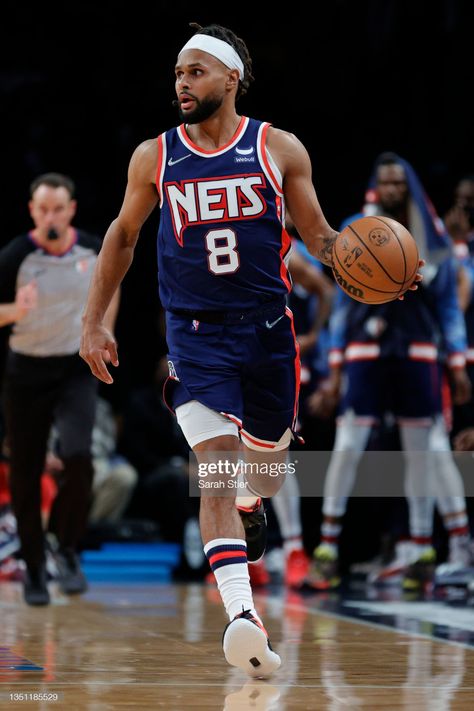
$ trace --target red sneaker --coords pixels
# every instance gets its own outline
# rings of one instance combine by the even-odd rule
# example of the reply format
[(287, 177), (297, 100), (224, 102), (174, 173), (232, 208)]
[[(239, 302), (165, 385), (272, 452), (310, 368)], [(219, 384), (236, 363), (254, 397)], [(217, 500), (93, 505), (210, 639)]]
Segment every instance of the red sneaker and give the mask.
[(301, 588), (305, 580), (309, 570), (310, 560), (303, 549), (296, 549), (291, 551), (286, 560), (284, 579), (285, 584), (289, 587), (294, 588)]
[(248, 567), (249, 569), (250, 581), (253, 588), (262, 587), (268, 585), (270, 582), (270, 575), (262, 559), (256, 563), (250, 563)]

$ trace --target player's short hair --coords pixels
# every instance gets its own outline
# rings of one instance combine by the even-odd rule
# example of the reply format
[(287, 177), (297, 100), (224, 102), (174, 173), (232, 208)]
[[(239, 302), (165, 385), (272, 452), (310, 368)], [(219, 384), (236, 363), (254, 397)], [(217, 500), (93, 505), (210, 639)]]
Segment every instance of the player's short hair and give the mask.
[(64, 187), (69, 193), (72, 200), (75, 196), (75, 183), (70, 177), (60, 173), (50, 172), (41, 175), (35, 178), (30, 185), (30, 197), (32, 198), (36, 190), (42, 185), (54, 188)]
[(393, 165), (401, 165), (399, 156), (395, 153), (391, 152), (384, 152), (378, 156), (376, 160), (376, 168), (379, 168), (380, 166)]
[(245, 94), (254, 78), (252, 74), (252, 60), (250, 56), (249, 51), (244, 41), (231, 30), (220, 25), (213, 24), (203, 27), (196, 23), (190, 23), (190, 27), (196, 30), (195, 34), (203, 34), (211, 36), (227, 43), (233, 47), (242, 61), (244, 66), (244, 77), (240, 80), (236, 96), (237, 99)]
[(377, 158), (375, 162), (375, 173), (378, 180), (378, 172), (381, 167), (396, 165), (402, 168), (406, 181), (406, 172), (404, 167), (401, 161), (399, 156), (395, 153), (391, 152), (382, 152)]

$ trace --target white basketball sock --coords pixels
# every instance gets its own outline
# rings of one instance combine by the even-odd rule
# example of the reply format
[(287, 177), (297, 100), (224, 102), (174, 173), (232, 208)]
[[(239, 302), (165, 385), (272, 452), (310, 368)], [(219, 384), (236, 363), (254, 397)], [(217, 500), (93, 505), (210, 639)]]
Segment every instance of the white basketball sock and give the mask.
[(272, 503), (279, 526), (280, 532), (282, 538), (285, 555), (287, 556), (294, 550), (302, 550), (302, 528), (300, 508), (300, 497), (299, 484), (294, 474), (287, 474), (279, 491), (271, 499)]
[(204, 552), (208, 559), (212, 570), (215, 576), (221, 597), (230, 620), (245, 610), (250, 610), (255, 617), (260, 619), (255, 610), (249, 576), (247, 558), (247, 549), (245, 540), (239, 539), (219, 538), (208, 542), (204, 547)]

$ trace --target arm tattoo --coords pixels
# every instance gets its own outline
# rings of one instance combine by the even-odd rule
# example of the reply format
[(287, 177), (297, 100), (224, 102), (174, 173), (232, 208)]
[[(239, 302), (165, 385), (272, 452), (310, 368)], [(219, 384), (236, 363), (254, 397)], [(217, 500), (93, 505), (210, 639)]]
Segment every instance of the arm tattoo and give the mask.
[(332, 237), (327, 237), (323, 238), (323, 246), (318, 252), (317, 256), (320, 261), (325, 264), (331, 267), (333, 266), (333, 259), (332, 257), (333, 247), (339, 233), (333, 233)]

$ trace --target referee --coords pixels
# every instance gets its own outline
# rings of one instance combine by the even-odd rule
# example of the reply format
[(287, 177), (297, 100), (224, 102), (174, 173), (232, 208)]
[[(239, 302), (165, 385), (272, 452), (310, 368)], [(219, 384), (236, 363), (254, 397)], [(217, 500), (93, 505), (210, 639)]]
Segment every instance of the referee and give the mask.
[[(58, 492), (51, 510), (49, 529), (57, 541), (56, 560), (61, 588), (67, 594), (84, 592), (88, 585), (79, 564), (77, 548), (86, 528), (93, 472), (91, 454), (91, 434), (95, 416), (97, 381), (79, 355), (82, 313), (101, 240), (70, 225), (76, 212), (75, 185), (68, 176), (49, 172), (36, 178), (31, 185), (29, 208), (34, 227), (29, 233), (18, 236), (0, 251), (0, 321), (0, 326), (12, 324), (4, 380), (4, 407), (10, 464), (10, 485), (13, 509), (17, 519), (22, 555), (25, 562), (24, 597), (29, 605), (45, 605), (49, 603), (45, 557), (45, 540), (41, 516), (40, 481), (44, 466), (50, 428), (54, 421), (59, 434), (60, 456), (64, 464), (58, 483)], [(108, 312), (109, 327), (113, 326), (118, 304), (117, 294)]]

